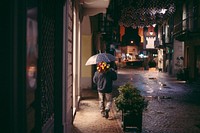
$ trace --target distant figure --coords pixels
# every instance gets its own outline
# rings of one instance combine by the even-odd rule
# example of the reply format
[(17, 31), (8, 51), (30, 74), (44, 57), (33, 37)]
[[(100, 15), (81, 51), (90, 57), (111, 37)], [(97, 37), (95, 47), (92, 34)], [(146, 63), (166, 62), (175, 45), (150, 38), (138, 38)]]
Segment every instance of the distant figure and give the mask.
[(112, 98), (112, 93), (113, 81), (116, 80), (117, 80), (117, 74), (113, 68), (110, 68), (110, 65), (105, 62), (102, 62), (97, 65), (97, 70), (94, 75), (93, 80), (94, 83), (97, 84), (97, 88), (99, 97), (99, 105), (101, 113), (103, 117), (108, 118), (109, 116), (110, 107), (112, 106), (113, 96)]
[(150, 60), (148, 64), (150, 68), (155, 67), (156, 67), (156, 62), (154, 60)]
[(169, 60), (167, 58), (166, 63), (165, 71), (168, 72)]

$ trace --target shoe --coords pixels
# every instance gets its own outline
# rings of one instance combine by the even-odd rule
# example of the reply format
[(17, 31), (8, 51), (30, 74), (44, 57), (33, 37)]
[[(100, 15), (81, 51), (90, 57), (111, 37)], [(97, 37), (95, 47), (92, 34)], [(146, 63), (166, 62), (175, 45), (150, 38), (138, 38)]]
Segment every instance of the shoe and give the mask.
[(106, 116), (105, 111), (101, 111), (102, 118), (103, 117), (105, 117)]
[(105, 118), (107, 119), (109, 116), (109, 110), (105, 110)]

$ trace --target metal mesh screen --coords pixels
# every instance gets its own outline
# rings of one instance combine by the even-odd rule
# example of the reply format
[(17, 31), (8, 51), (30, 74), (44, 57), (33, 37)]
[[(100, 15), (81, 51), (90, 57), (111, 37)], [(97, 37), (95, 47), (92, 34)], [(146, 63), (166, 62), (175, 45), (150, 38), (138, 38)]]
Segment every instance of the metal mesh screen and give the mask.
[(42, 126), (49, 122), (47, 121), (52, 121), (54, 116), (54, 81), (55, 83), (54, 74), (55, 73), (54, 69), (55, 61), (54, 63), (55, 51), (54, 53), (55, 45), (55, 14), (51, 11), (55, 11), (55, 8), (53, 0), (49, 0), (51, 1), (46, 2), (44, 6), (46, 7), (42, 7), (41, 24), (41, 39), (40, 56), (41, 60), (40, 64), (41, 74), (40, 72), (41, 79), (40, 83), (41, 87), (41, 122)]

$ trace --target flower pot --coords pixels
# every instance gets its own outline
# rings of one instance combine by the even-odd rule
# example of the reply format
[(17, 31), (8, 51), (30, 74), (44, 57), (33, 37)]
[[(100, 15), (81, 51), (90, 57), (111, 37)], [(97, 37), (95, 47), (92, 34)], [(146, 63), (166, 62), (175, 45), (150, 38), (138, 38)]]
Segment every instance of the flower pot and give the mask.
[(136, 128), (140, 133), (142, 130), (142, 111), (137, 114), (133, 113), (135, 112), (129, 111), (122, 111), (122, 126), (124, 131), (128, 128)]

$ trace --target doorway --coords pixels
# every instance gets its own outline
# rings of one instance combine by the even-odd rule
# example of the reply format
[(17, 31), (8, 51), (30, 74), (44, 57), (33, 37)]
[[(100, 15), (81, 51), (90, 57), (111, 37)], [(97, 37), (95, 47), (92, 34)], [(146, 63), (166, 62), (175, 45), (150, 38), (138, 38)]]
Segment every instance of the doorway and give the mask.
[(199, 50), (200, 52), (200, 46), (197, 46), (195, 49), (196, 58), (195, 65), (195, 80), (199, 82), (200, 80), (200, 55)]

